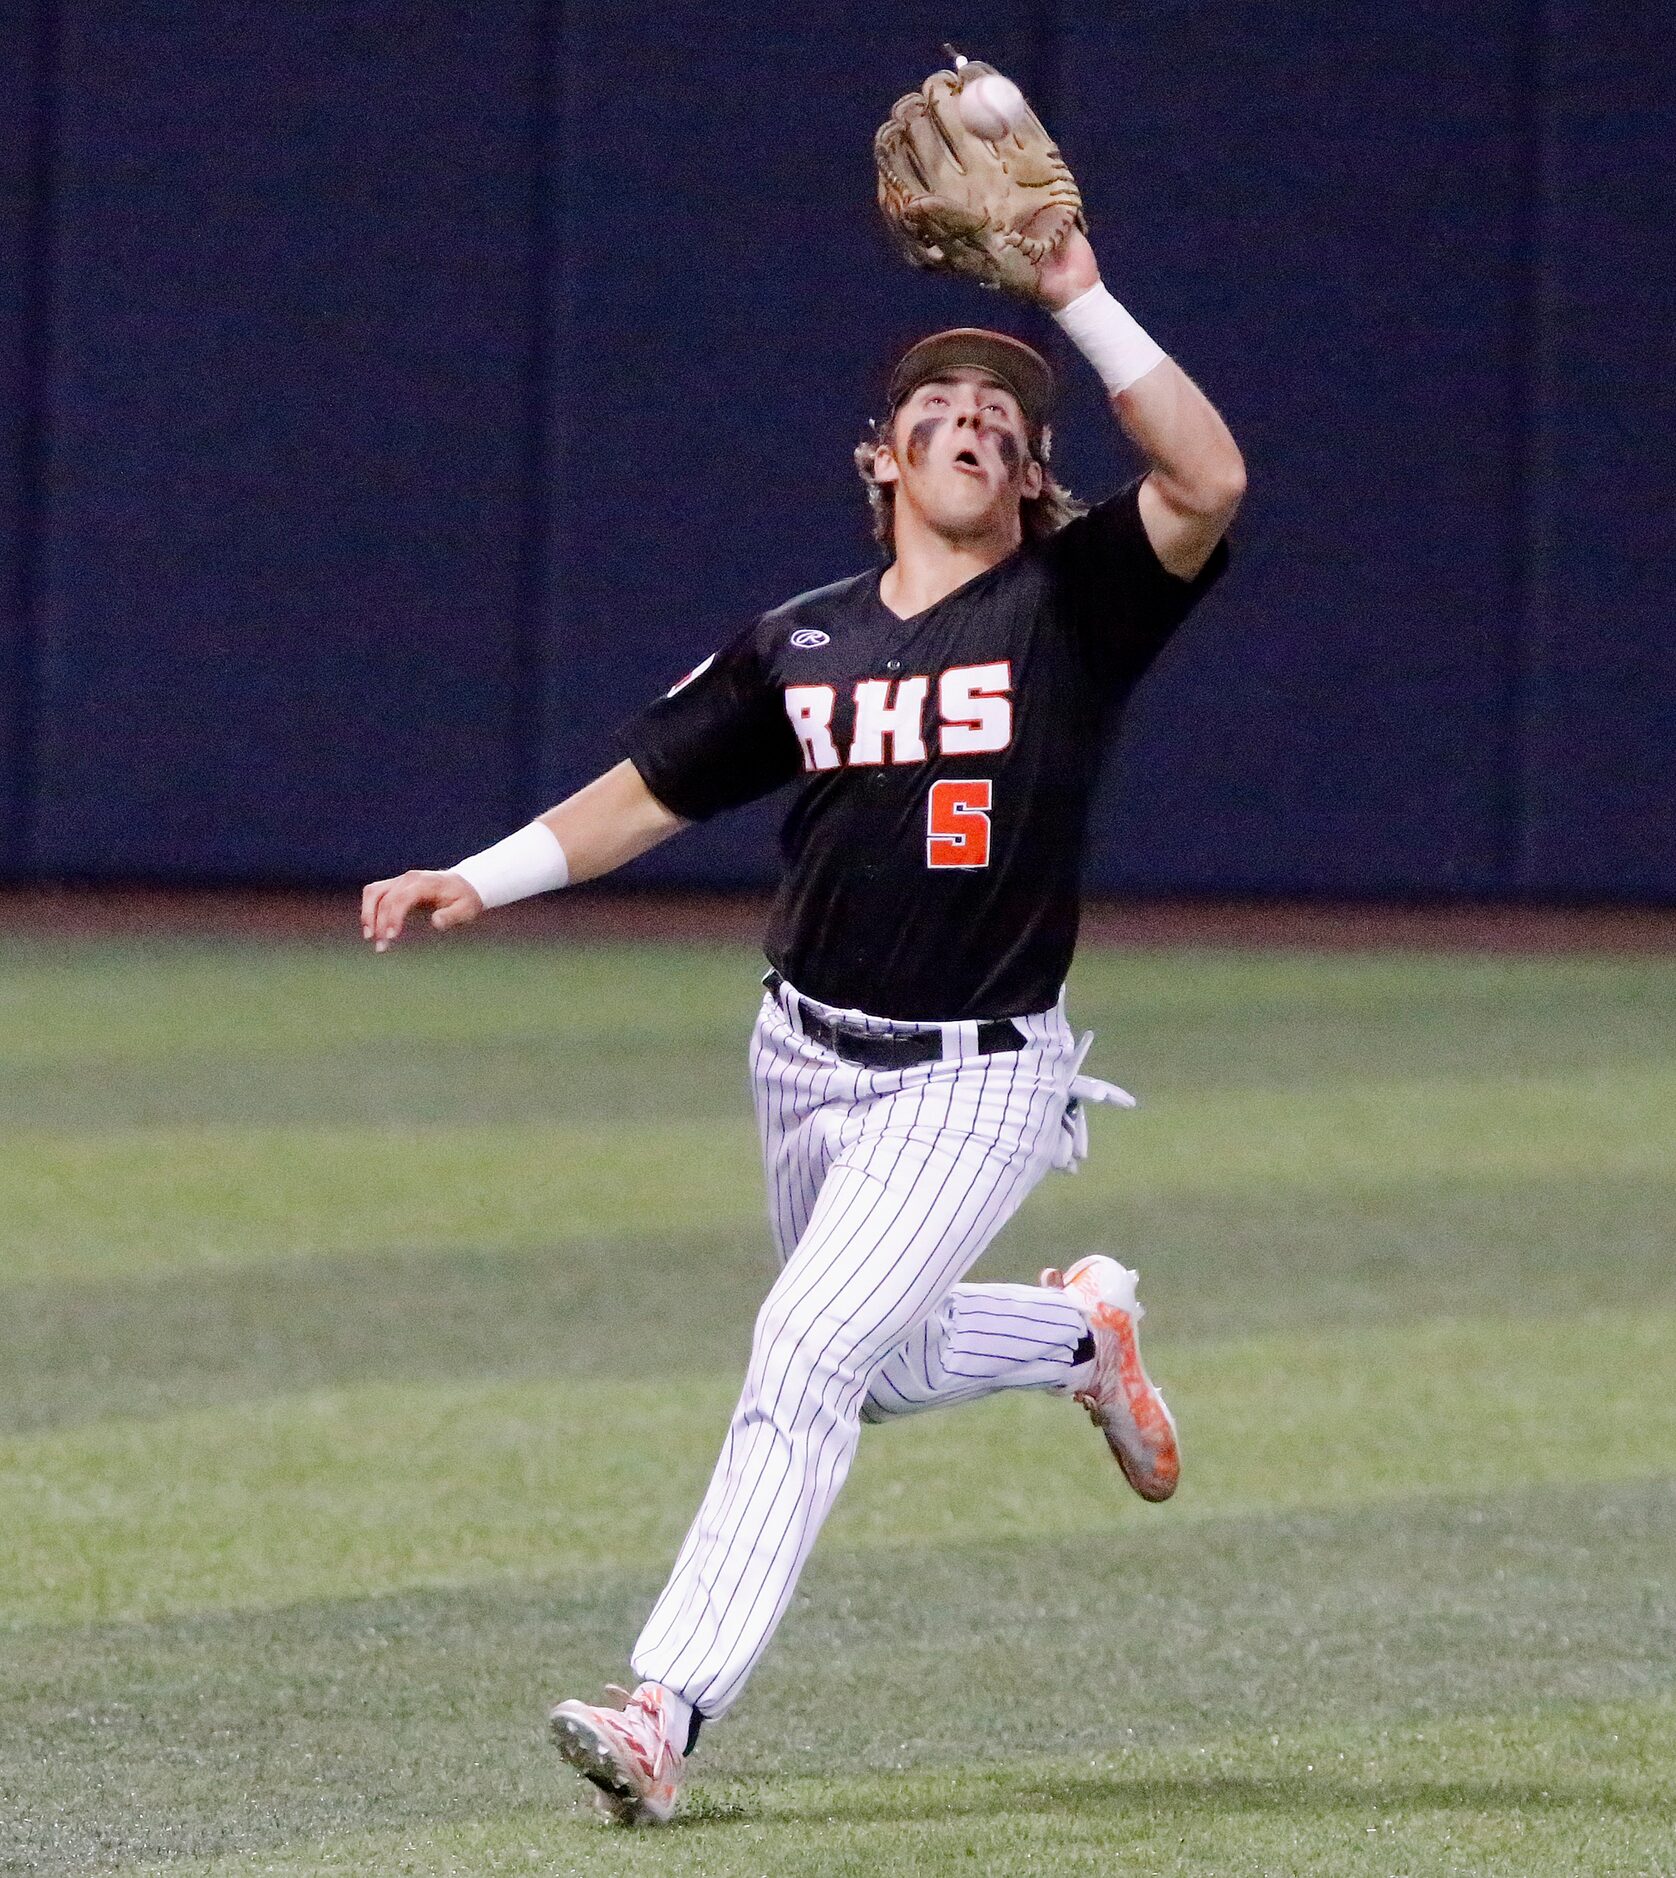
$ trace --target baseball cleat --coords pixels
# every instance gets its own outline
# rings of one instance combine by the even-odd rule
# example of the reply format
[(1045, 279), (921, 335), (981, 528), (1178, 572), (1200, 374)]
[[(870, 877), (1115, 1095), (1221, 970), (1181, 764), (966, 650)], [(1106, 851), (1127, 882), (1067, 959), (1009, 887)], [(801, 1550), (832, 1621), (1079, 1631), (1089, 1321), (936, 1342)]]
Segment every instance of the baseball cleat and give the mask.
[(1061, 1289), (1075, 1298), (1087, 1316), (1094, 1344), (1093, 1381), (1074, 1395), (1103, 1434), (1128, 1483), (1143, 1499), (1159, 1503), (1174, 1494), (1179, 1480), (1180, 1456), (1174, 1420), (1162, 1395), (1147, 1375), (1139, 1354), (1137, 1326), (1145, 1311), (1136, 1299), (1137, 1273), (1104, 1255), (1090, 1255), (1063, 1272), (1050, 1268), (1040, 1274), (1039, 1283), (1046, 1288)]
[(644, 1682), (632, 1694), (614, 1685), (606, 1686), (615, 1706), (591, 1705), (573, 1699), (558, 1703), (549, 1713), (549, 1729), (560, 1754), (592, 1786), (594, 1807), (607, 1819), (624, 1826), (667, 1824), (676, 1811), (684, 1775), (684, 1755), (670, 1739), (662, 1689)]

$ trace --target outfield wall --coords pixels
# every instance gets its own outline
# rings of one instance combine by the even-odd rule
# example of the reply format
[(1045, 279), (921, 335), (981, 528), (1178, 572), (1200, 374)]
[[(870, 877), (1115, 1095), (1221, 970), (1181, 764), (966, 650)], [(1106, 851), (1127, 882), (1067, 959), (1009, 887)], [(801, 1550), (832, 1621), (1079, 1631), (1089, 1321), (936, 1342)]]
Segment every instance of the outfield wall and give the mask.
[[(891, 348), (928, 326), (984, 319), (1041, 338), (1029, 312), (908, 272), (885, 250), (870, 201), (870, 127), (951, 30), (948, 9), (908, 0), (875, 17), (822, 0), (795, 9), (515, 0), (16, 1), (0, 66), (0, 872), (9, 878), (350, 879), (474, 847), (606, 761), (611, 724), (761, 607), (868, 559), (849, 453)], [(1096, 885), (1122, 891), (1676, 898), (1676, 642), (1669, 599), (1676, 465), (1671, 312), (1676, 303), (1676, 107), (1656, 9), (1492, 0), (1474, 7), (963, 6), (965, 42), (1022, 77), (1081, 173), (1111, 281), (1227, 410), (1253, 469), (1236, 569), (1136, 701), (1096, 854)], [(636, 872), (670, 884), (750, 884), (770, 867), (769, 809), (648, 856)], [(1073, 486), (1098, 494), (1122, 473), (1085, 374), (1064, 411), (1059, 462)]]

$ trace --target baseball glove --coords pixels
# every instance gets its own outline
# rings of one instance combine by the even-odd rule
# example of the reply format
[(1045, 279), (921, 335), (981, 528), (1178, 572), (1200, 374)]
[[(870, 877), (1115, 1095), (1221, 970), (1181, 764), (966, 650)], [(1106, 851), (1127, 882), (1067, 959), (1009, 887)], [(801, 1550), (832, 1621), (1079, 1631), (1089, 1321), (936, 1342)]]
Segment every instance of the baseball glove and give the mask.
[(981, 284), (1035, 297), (1038, 265), (1061, 245), (1073, 228), (1087, 230), (1079, 189), (1057, 146), (1030, 109), (1009, 133), (994, 144), (966, 128), (956, 103), (962, 84), (994, 70), (986, 64), (966, 60), (958, 73), (939, 69), (919, 89), (899, 99), (874, 138), (879, 201), (886, 220), (908, 259), (916, 265), (976, 278)]

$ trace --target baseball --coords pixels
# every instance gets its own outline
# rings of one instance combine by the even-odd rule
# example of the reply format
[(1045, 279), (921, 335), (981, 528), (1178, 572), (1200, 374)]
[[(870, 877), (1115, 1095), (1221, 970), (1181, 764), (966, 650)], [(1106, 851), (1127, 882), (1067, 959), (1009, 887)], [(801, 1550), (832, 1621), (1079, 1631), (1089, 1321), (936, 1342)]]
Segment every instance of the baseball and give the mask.
[(967, 129), (987, 141), (996, 142), (1011, 132), (1022, 118), (1026, 109), (1024, 97), (1016, 85), (1000, 73), (990, 72), (981, 75), (963, 86), (958, 96), (959, 115)]

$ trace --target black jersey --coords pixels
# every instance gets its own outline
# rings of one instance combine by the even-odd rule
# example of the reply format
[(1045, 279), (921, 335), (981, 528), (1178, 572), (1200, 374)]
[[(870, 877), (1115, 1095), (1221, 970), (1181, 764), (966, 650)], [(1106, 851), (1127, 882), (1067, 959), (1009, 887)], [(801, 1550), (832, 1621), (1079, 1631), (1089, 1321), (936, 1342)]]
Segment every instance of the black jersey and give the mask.
[(700, 819), (799, 781), (780, 836), (785, 868), (766, 937), (768, 958), (795, 987), (826, 1003), (905, 1020), (1008, 1017), (1054, 1004), (1075, 948), (1088, 812), (1103, 748), (1124, 702), (1173, 631), (1226, 567), (1225, 543), (1191, 582), (1172, 576), (1157, 560), (1139, 515), (1137, 483), (1040, 543), (1027, 544), (915, 616), (901, 620), (882, 603), (876, 569), (799, 597), (769, 612), (624, 727), (620, 742), (655, 797), (683, 819)]

